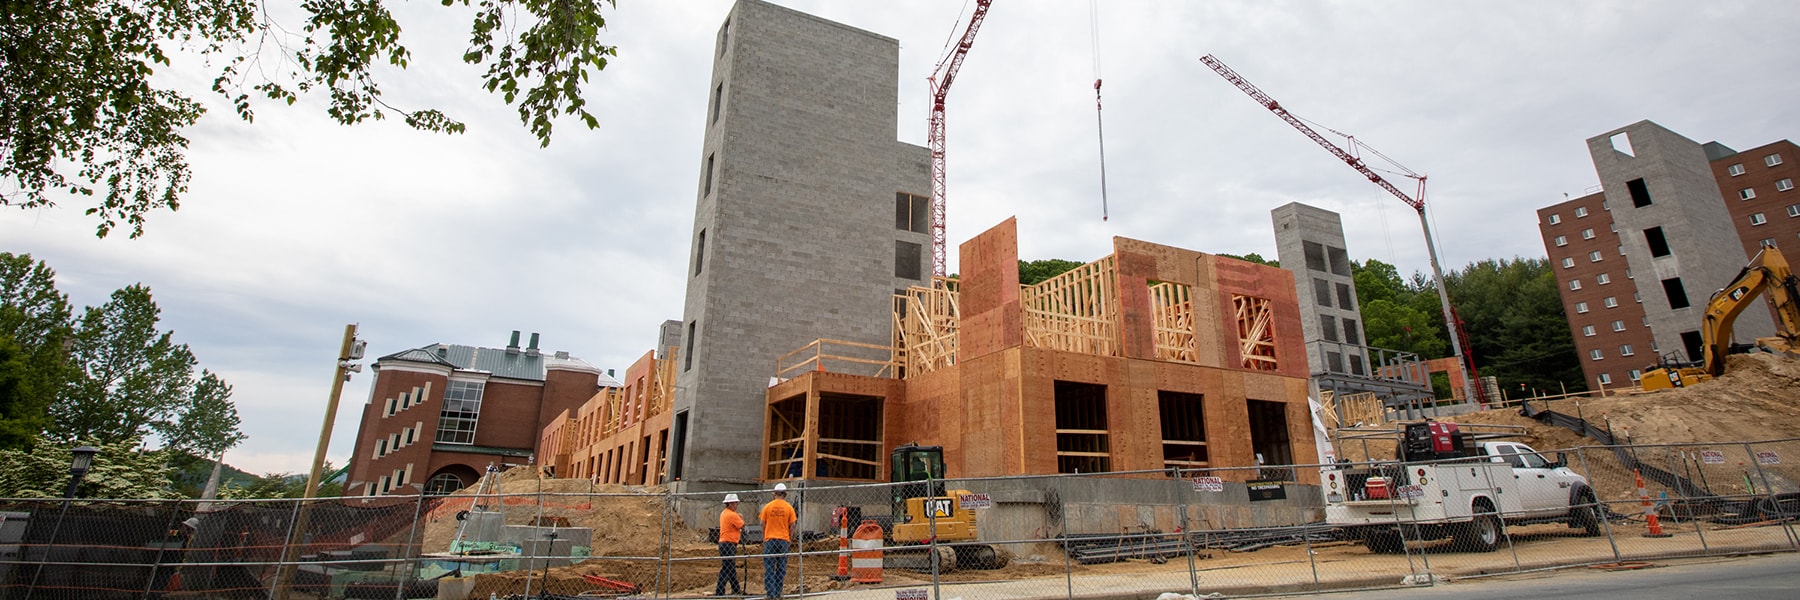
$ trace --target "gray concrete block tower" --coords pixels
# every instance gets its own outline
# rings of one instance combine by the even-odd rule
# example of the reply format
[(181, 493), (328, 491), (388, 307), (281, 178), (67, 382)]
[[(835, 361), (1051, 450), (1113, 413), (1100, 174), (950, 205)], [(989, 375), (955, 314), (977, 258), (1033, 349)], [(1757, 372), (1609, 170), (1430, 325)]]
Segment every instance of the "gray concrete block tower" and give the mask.
[(740, 487), (758, 478), (765, 416), (765, 392), (779, 356), (821, 338), (889, 345), (894, 291), (929, 280), (931, 267), (929, 150), (896, 141), (899, 49), (897, 40), (757, 0), (739, 0), (718, 30), (700, 166), (674, 410), (675, 461), (669, 473), (691, 491)]
[(1277, 241), (1278, 259), (1283, 267), (1294, 273), (1309, 361), (1313, 372), (1327, 372), (1367, 376), (1370, 370), (1364, 346), (1365, 338), (1340, 216), (1335, 212), (1299, 203), (1291, 203), (1271, 210)]
[[(1698, 361), (1701, 318), (1710, 296), (1736, 276), (1747, 260), (1729, 214), (1721, 209), (1721, 195), (1705, 147), (1655, 123), (1644, 120), (1585, 140), (1604, 191), (1606, 210), (1611, 213), (1651, 330), (1659, 353)], [(1742, 341), (1773, 335), (1775, 326), (1766, 311), (1750, 310), (1741, 314), (1734, 327), (1734, 336)], [(1564, 285), (1606, 285), (1596, 281), (1574, 281)]]

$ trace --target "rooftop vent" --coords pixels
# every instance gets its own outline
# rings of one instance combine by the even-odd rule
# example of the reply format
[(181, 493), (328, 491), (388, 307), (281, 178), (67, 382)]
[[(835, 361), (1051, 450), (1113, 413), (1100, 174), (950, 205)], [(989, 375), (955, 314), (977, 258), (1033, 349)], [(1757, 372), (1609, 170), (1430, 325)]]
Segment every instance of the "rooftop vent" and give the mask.
[(510, 340), (505, 350), (510, 354), (515, 354), (519, 352), (520, 330), (512, 330)]
[[(535, 332), (531, 334), (529, 344), (526, 350), (527, 355), (532, 356), (539, 356), (539, 333)], [(514, 341), (516, 347), (516, 335)]]

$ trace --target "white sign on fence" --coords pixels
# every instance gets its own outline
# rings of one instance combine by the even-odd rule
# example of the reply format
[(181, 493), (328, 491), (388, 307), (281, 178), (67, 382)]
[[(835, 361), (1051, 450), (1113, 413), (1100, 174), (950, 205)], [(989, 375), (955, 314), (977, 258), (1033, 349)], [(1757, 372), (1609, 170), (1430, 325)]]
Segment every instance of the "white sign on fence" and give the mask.
[(1724, 452), (1716, 450), (1701, 450), (1700, 455), (1701, 459), (1704, 464), (1725, 464), (1726, 460)]
[(1197, 492), (1224, 492), (1224, 487), (1221, 477), (1194, 477), (1192, 481), (1193, 490)]
[(959, 495), (959, 507), (964, 510), (979, 509), (987, 509), (992, 507), (992, 502), (990, 496), (985, 493), (973, 493), (967, 494)]
[(1780, 464), (1780, 460), (1778, 454), (1773, 451), (1756, 451), (1756, 458), (1759, 465), (1773, 465)]
[(928, 600), (929, 596), (926, 589), (921, 588), (904, 588), (895, 590), (895, 600)]

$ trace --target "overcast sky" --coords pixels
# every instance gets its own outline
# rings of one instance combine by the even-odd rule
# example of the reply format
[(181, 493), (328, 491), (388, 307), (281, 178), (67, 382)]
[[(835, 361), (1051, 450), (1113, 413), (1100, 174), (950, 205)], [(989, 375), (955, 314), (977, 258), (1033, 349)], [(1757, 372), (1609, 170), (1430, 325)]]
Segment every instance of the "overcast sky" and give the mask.
[[(1019, 216), (1022, 257), (1091, 261), (1107, 254), (1114, 234), (1215, 253), (1275, 255), (1269, 210), (1297, 200), (1342, 213), (1352, 257), (1396, 263), (1403, 273), (1428, 269), (1415, 215), (1198, 62), (1213, 53), (1296, 114), (1349, 134), (1429, 177), (1429, 204), (1447, 270), (1482, 259), (1544, 256), (1533, 210), (1597, 188), (1584, 139), (1639, 120), (1651, 119), (1698, 142), (1716, 141), (1741, 150), (1800, 134), (1800, 6), (1790, 1), (1647, 1), (1105, 2), (1097, 9), (1111, 220), (1102, 222), (1093, 88), (1095, 55), (1088, 1), (997, 1), (949, 97), (949, 237), (953, 246), (1010, 215)], [(311, 457), (343, 326), (359, 322), (372, 357), (438, 342), (501, 347), (512, 330), (542, 333), (545, 350), (566, 350), (601, 368), (622, 369), (653, 345), (661, 321), (680, 318), (714, 38), (730, 1), (618, 1), (603, 37), (619, 54), (584, 90), (601, 129), (561, 121), (551, 147), (541, 150), (507, 105), (478, 88), (479, 69), (460, 64), (468, 15), (433, 3), (398, 3), (413, 66), (388, 78), (387, 101), (404, 107), (439, 107), (470, 124), (465, 136), (415, 132), (392, 120), (353, 127), (333, 125), (316, 96), (293, 108), (262, 105), (252, 126), (207, 91), (211, 74), (197, 69), (160, 75), (208, 103), (212, 112), (189, 132), (194, 179), (179, 211), (151, 214), (144, 237), (96, 239), (80, 198), (48, 210), (0, 212), (0, 249), (47, 260), (77, 307), (100, 304), (112, 290), (139, 282), (150, 286), (175, 337), (232, 384), (248, 438), (227, 461), (254, 472), (304, 472)], [(779, 0), (781, 4), (901, 40), (898, 139), (924, 145), (928, 76), (969, 7), (963, 0)], [(346, 388), (329, 457), (346, 462), (371, 378), (365, 372)]]

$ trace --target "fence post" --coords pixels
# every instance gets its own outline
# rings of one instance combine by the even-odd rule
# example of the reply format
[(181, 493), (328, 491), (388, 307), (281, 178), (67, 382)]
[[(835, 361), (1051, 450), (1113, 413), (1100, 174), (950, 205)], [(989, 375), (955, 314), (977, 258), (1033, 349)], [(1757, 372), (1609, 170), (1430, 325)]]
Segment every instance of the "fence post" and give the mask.
[(416, 496), (415, 514), (407, 543), (402, 552), (405, 562), (404, 566), (394, 569), (396, 585), (395, 600), (405, 600), (404, 593), (409, 584), (416, 577), (418, 562), (415, 551), (415, 544), (420, 543), (417, 535), (421, 527), (421, 523), (426, 494), (422, 492)]
[[(1763, 483), (1764, 492), (1772, 503), (1777, 496), (1770, 484), (1766, 472), (1762, 467), (1761, 461), (1757, 456), (1750, 443), (1746, 442), (1744, 446), (1747, 453), (1756, 467), (1759, 478)], [(1792, 524), (1792, 519), (1782, 519), (1784, 529), (1791, 545), (1800, 550), (1800, 537), (1796, 537)]]
[(1058, 500), (1059, 518), (1061, 525), (1065, 562), (1066, 597), (1073, 599), (1072, 580), (1072, 557), (1070, 551), (1070, 530), (1067, 512), (1068, 497), (1067, 492), (1067, 475), (1056, 475), (1058, 486)]
[[(932, 595), (933, 600), (942, 600), (940, 582), (940, 557), (937, 537), (935, 500), (937, 488), (933, 485), (934, 481), (928, 474), (925, 480), (925, 492), (922, 507), (927, 515), (928, 519), (929, 542), (926, 560), (931, 569), (932, 583), (933, 590)], [(943, 480), (934, 480), (940, 484)], [(945, 493), (949, 492), (945, 487)]]
[[(150, 566), (149, 575), (143, 595), (148, 598), (155, 589), (158, 571), (163, 560), (163, 556), (167, 548), (168, 533), (175, 528), (176, 518), (180, 513), (180, 500), (172, 500), (169, 512), (169, 518), (163, 529), (164, 535)], [(183, 542), (182, 547), (183, 552), (181, 556), (185, 557), (185, 550), (187, 543)], [(193, 534), (189, 533), (187, 538), (190, 542)]]
[(1199, 597), (1197, 574), (1192, 537), (1188, 498), (1191, 491), (1180, 489), (1185, 481), (1181, 470), (1178, 466), (1175, 471), (1177, 482), (1178, 514), (1182, 535), (1183, 547), (1188, 566), (1188, 572), (1190, 576), (1190, 594), (1195, 597)]
[[(1702, 547), (1702, 555), (1710, 555), (1710, 549), (1704, 533), (1704, 528), (1693, 516), (1692, 502), (1682, 502), (1682, 506), (1686, 509), (1688, 522), (1695, 527), (1696, 533)], [(1669, 447), (1664, 447), (1665, 453), (1665, 461), (1668, 466), (1668, 472), (1678, 477), (1684, 471), (1675, 467), (1673, 452)], [(1686, 451), (1681, 451), (1683, 465), (1686, 466)], [(1688, 491), (1692, 490), (1691, 480), (1688, 480), (1689, 485), (1676, 487), (1686, 487)], [(1677, 490), (1684, 497), (1689, 494), (1681, 490)]]
[[(1617, 544), (1610, 526), (1610, 517), (1611, 511), (1608, 505), (1601, 500), (1602, 496), (1598, 489), (1594, 493), (1595, 501), (1594, 512), (1600, 521), (1612, 551), (1615, 564), (1621, 560)], [(1578, 459), (1581, 463), (1584, 475), (1596, 474), (1589, 465), (1585, 457), (1585, 447), (1576, 447)], [(1590, 479), (1590, 484), (1595, 480)]]
[[(286, 563), (290, 548), (295, 542), (294, 537), (298, 527), (298, 521), (301, 505), (306, 499), (294, 499), (294, 508), (290, 516), (287, 534), (284, 538), (281, 556), (276, 565), (275, 577), (271, 581), (269, 593), (269, 600), (275, 600), (279, 592), (283, 579), (283, 573), (291, 566)], [(297, 568), (297, 562), (292, 566)]]

